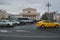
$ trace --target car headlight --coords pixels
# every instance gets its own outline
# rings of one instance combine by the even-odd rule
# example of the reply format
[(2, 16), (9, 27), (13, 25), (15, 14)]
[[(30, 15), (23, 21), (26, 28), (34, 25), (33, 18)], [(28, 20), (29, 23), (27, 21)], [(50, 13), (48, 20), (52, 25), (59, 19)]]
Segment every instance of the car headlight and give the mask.
[(13, 23), (10, 23), (10, 25), (13, 25)]

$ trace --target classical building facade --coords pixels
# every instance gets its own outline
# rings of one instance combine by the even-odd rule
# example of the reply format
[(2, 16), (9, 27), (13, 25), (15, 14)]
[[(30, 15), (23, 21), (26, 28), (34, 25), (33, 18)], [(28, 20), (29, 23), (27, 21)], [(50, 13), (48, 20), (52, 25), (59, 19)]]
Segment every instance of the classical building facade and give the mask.
[(60, 22), (60, 13), (56, 13), (55, 15), (55, 19)]
[(28, 17), (34, 20), (39, 20), (40, 18), (40, 13), (37, 13), (37, 10), (32, 8), (27, 8), (22, 10), (24, 11), (23, 12), (19, 14), (24, 17)]
[(0, 19), (4, 19), (8, 18), (8, 13), (4, 10), (0, 10)]

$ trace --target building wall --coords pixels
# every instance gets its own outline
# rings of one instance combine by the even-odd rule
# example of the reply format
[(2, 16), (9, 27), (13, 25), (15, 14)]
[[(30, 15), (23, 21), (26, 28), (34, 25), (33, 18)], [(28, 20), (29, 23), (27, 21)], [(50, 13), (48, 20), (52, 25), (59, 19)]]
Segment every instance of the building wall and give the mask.
[(56, 13), (55, 16), (56, 21), (59, 23), (60, 23), (60, 13)]
[(40, 13), (37, 13), (37, 10), (32, 8), (25, 8), (27, 9), (23, 9), (23, 12), (19, 14), (22, 15), (24, 17), (29, 17), (34, 20), (39, 20), (40, 18)]
[(50, 20), (55, 20), (55, 16), (54, 18), (55, 14), (54, 12), (47, 13), (49, 12), (44, 12), (46, 13), (42, 15), (43, 19)]
[(13, 20), (18, 18), (22, 17), (22, 16), (15, 14), (9, 14), (9, 19), (13, 19)]
[(4, 19), (8, 18), (8, 13), (4, 10), (0, 10), (0, 19)]
[(54, 18), (56, 20), (60, 20), (60, 13), (55, 13)]
[(60, 20), (60, 14), (57, 14), (56, 17), (57, 20)]
[(30, 10), (30, 13), (36, 13), (36, 9), (28, 8), (27, 9), (23, 9), (23, 13), (29, 13)]

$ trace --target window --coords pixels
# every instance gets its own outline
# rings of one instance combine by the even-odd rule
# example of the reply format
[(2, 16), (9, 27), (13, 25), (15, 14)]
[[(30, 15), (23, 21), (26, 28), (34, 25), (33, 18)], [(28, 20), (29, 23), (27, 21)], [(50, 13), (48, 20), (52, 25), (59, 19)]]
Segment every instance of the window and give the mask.
[(42, 21), (45, 23), (49, 23), (49, 21)]
[(27, 12), (30, 13), (30, 11)]
[(18, 18), (18, 20), (30, 20), (27, 18)]

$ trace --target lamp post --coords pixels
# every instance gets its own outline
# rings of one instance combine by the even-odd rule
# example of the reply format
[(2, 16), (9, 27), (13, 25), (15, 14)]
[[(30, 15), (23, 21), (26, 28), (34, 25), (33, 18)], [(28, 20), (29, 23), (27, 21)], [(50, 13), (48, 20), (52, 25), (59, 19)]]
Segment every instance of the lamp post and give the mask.
[(48, 2), (46, 5), (46, 6), (48, 9), (48, 14), (49, 12), (49, 7), (52, 5)]
[[(48, 8), (47, 12), (49, 13), (51, 11), (49, 9), (51, 5), (49, 2), (46, 4), (47, 10)], [(51, 18), (50, 14), (48, 14), (48, 20), (51, 20)]]

